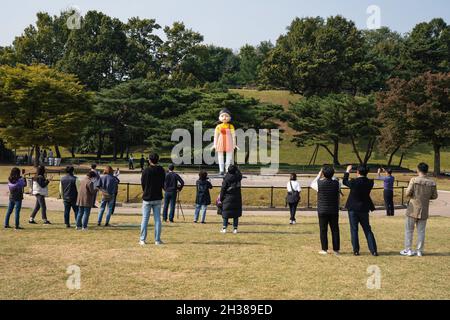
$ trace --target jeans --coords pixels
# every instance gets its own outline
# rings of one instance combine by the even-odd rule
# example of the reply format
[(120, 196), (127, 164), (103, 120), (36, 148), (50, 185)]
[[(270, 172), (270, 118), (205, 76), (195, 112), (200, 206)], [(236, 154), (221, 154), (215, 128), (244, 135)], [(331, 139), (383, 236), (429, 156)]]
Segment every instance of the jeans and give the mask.
[(80, 206), (78, 211), (76, 223), (77, 224), (77, 228), (81, 228), (86, 229), (88, 226), (89, 218), (91, 210), (91, 207), (84, 207)]
[[(233, 228), (236, 229), (238, 228), (239, 218), (233, 218)], [(227, 218), (223, 218), (223, 229), (226, 229), (228, 225), (228, 221), (229, 219)]]
[(140, 236), (140, 241), (145, 241), (147, 237), (147, 228), (151, 212), (153, 208), (154, 221), (155, 225), (155, 241), (161, 241), (161, 228), (162, 230), (160, 213), (161, 209), (161, 200), (157, 200), (155, 201), (143, 201), (142, 210), (142, 218)]
[(296, 221), (295, 215), (296, 215), (297, 208), (298, 204), (298, 202), (296, 203), (289, 203), (290, 215), (290, 220), (292, 221)]
[(68, 201), (64, 201), (64, 222), (68, 227), (70, 224), (70, 210), (72, 209), (74, 212), (75, 222), (77, 219), (78, 209), (79, 209), (77, 205), (75, 203)]
[(394, 204), (393, 200), (394, 194), (392, 190), (384, 190), (384, 194), (383, 192), (385, 205), (387, 216), (394, 216)]
[(424, 246), (425, 236), (425, 232), (427, 221), (428, 220), (421, 220), (417, 219), (407, 216), (405, 222), (405, 249), (407, 250), (411, 250), (412, 248), (413, 237), (415, 226), (417, 226), (417, 232), (418, 236), (417, 243), (417, 251), (422, 252), (423, 252)]
[(377, 252), (377, 248), (376, 241), (369, 222), (369, 212), (358, 212), (349, 210), (349, 218), (351, 234), (351, 240), (354, 252), (358, 252), (360, 251), (358, 231), (360, 223), (363, 229), (368, 245), (370, 252), (373, 253)]
[(319, 219), (320, 237), (322, 250), (327, 251), (328, 249), (328, 225), (330, 226), (332, 237), (333, 251), (340, 251), (340, 243), (339, 220), (339, 214), (319, 214)]
[(6, 213), (5, 222), (4, 226), (9, 226), (10, 214), (11, 216), (12, 212), (14, 209), (15, 207), (15, 226), (16, 228), (19, 227), (20, 223), (20, 213), (22, 205), (22, 200), (17, 201), (9, 200), (9, 203), (8, 208)]
[(98, 215), (98, 224), (101, 224), (104, 212), (106, 208), (106, 206), (108, 206), (108, 210), (105, 223), (108, 224), (111, 218), (111, 216), (115, 207), (115, 195), (108, 201), (102, 199), (100, 206), (100, 209)]
[(41, 209), (42, 219), (45, 221), (47, 221), (47, 216), (46, 214), (47, 210), (46, 206), (45, 197), (41, 195), (37, 194), (36, 196), (35, 194), (36, 200), (36, 202), (35, 207), (30, 217), (30, 220), (34, 220), (38, 211)]
[(170, 204), (169, 220), (173, 222), (174, 218), (175, 211), (175, 207), (177, 195), (176, 191), (172, 192), (165, 192), (164, 203), (163, 216), (163, 220), (167, 222), (167, 220), (169, 205)]
[(198, 221), (199, 215), (201, 211), (202, 213), (202, 223), (205, 222), (206, 216), (207, 205), (196, 204), (194, 216), (194, 221)]

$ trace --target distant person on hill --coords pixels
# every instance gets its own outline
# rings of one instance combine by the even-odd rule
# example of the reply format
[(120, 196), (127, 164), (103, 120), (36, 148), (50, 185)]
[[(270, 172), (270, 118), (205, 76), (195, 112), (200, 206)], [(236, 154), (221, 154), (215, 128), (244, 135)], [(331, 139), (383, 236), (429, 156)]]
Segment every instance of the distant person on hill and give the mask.
[(357, 169), (357, 178), (349, 180), (349, 176), (352, 169), (352, 165), (349, 165), (343, 179), (343, 184), (349, 188), (350, 188), (350, 193), (345, 207), (348, 209), (351, 234), (351, 238), (354, 256), (359, 256), (360, 252), (359, 239), (358, 234), (359, 224), (361, 224), (368, 243), (369, 250), (373, 256), (378, 256), (376, 241), (370, 225), (369, 216), (369, 211), (374, 211), (375, 207), (370, 196), (371, 191), (374, 185), (374, 181), (367, 178), (369, 171), (366, 165), (360, 165)]
[(300, 184), (297, 180), (297, 176), (294, 172), (290, 176), (290, 180), (287, 184), (287, 191), (286, 202), (288, 203), (290, 211), (290, 223), (291, 225), (296, 224), (296, 213), (298, 205), (300, 201), (301, 188)]
[(146, 162), (144, 156), (145, 155), (141, 155), (140, 161), (140, 165), (141, 171), (142, 172), (144, 171), (145, 163)]
[(100, 226), (102, 222), (103, 215), (107, 205), (108, 207), (108, 211), (105, 223), (105, 227), (108, 227), (114, 208), (115, 199), (118, 189), (119, 179), (114, 175), (114, 171), (111, 166), (106, 166), (106, 167), (100, 179), (98, 186), (102, 194), (102, 198), (98, 215), (98, 226)]
[(199, 214), (202, 213), (202, 218), (201, 223), (205, 225), (206, 214), (207, 208), (211, 203), (210, 189), (214, 188), (208, 178), (208, 173), (205, 171), (200, 171), (199, 178), (196, 182), (196, 197), (194, 219), (194, 223), (198, 223)]
[(151, 154), (149, 158), (150, 166), (144, 170), (141, 178), (141, 182), (143, 193), (142, 218), (139, 245), (146, 245), (147, 231), (148, 223), (152, 209), (153, 211), (155, 226), (155, 245), (162, 245), (161, 234), (162, 230), (160, 213), (161, 211), (161, 204), (163, 197), (162, 191), (163, 189), (166, 175), (164, 169), (158, 165), (159, 159), (159, 154)]
[(32, 193), (36, 198), (36, 203), (34, 208), (31, 214), (29, 221), (30, 224), (36, 224), (35, 219), (37, 213), (40, 209), (41, 211), (44, 226), (45, 225), (49, 225), (51, 224), (47, 217), (47, 211), (45, 197), (49, 196), (48, 195), (48, 185), (52, 179), (51, 176), (48, 180), (45, 176), (45, 166), (39, 166), (33, 179)]
[(10, 175), (8, 179), (9, 197), (9, 201), (8, 208), (6, 213), (4, 227), (6, 228), (10, 228), (9, 221), (11, 215), (15, 207), (15, 230), (24, 229), (20, 225), (20, 213), (22, 205), (23, 195), (23, 191), (27, 184), (26, 179), (21, 176), (20, 169), (15, 167), (11, 169)]
[[(170, 169), (166, 175), (164, 186), (165, 194), (164, 200), (163, 217), (164, 222), (167, 222), (168, 217), (170, 223), (174, 223), (175, 207), (177, 197), (177, 193), (182, 190), (184, 186), (184, 182), (182, 178), (178, 174), (174, 172), (175, 168), (173, 164), (170, 164), (168, 169)], [(169, 204), (170, 206), (170, 211), (168, 216)]]
[(339, 255), (340, 247), (339, 215), (340, 185), (339, 180), (333, 179), (335, 171), (333, 167), (325, 165), (311, 184), (311, 188), (317, 191), (317, 207), (319, 223), (321, 244), (322, 250), (318, 253), (324, 255), (328, 254), (328, 226), (330, 227), (332, 236), (333, 251), (335, 255)]
[(236, 165), (230, 165), (227, 173), (224, 178), (221, 189), (220, 194), (220, 201), (222, 205), (222, 209), (223, 225), (221, 232), (226, 234), (229, 219), (233, 217), (233, 233), (236, 234), (238, 233), (238, 229), (239, 219), (242, 215), (242, 202), (241, 185), (242, 175), (240, 171)]
[(134, 170), (134, 159), (133, 154), (130, 154), (129, 157), (129, 170)]
[(96, 179), (96, 173), (93, 171), (89, 171), (86, 176), (82, 179), (80, 183), (80, 187), (77, 200), (77, 206), (79, 207), (76, 224), (76, 230), (87, 230), (88, 226), (91, 209), (93, 207), (94, 199), (93, 199), (96, 193), (94, 180)]
[[(392, 174), (392, 169), (388, 168), (389, 169), (380, 169), (382, 168), (378, 169), (377, 176), (376, 180), (380, 180), (383, 181), (384, 187), (384, 201), (387, 214), (387, 216), (394, 216), (394, 204), (393, 200), (394, 196), (394, 183), (395, 179), (393, 175)], [(386, 174), (385, 176), (381, 176), (382, 171)]]
[(78, 191), (80, 183), (79, 179), (74, 175), (74, 167), (69, 165), (66, 169), (66, 175), (61, 178), (59, 186), (59, 191), (64, 204), (64, 222), (67, 228), (70, 228), (70, 214), (71, 208), (74, 213), (75, 220), (76, 222), (78, 211), (78, 207), (76, 203), (78, 196)]
[[(406, 196), (411, 198), (406, 211), (405, 232), (405, 249), (399, 253), (405, 256), (414, 256), (412, 255), (422, 256), (424, 248), (426, 223), (429, 217), (429, 208), (430, 200), (438, 199), (437, 187), (435, 182), (431, 178), (427, 177), (429, 166), (425, 163), (420, 163), (417, 170), (418, 176), (411, 179), (411, 180), (406, 191)], [(418, 237), (417, 242), (417, 252), (412, 251), (412, 243), (415, 226), (417, 226), (417, 233)]]

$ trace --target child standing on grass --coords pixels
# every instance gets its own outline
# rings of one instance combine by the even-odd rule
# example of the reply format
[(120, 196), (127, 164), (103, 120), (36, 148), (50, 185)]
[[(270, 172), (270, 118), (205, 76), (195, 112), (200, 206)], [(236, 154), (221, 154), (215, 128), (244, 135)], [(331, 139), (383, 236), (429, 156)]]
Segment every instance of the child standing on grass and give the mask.
[(10, 228), (9, 224), (10, 216), (15, 207), (15, 230), (24, 229), (20, 225), (20, 212), (22, 204), (23, 196), (23, 192), (24, 188), (27, 184), (25, 179), (21, 177), (19, 168), (14, 167), (16, 168), (12, 168), (10, 175), (8, 179), (9, 195), (9, 203), (8, 208), (6, 214), (4, 228)]
[(205, 171), (200, 171), (199, 175), (199, 179), (196, 183), (196, 191), (197, 189), (196, 198), (196, 205), (194, 217), (194, 223), (198, 222), (200, 211), (202, 212), (202, 219), (201, 224), (205, 224), (207, 206), (211, 204), (211, 200), (210, 191), (213, 187), (211, 183), (208, 179), (208, 173)]

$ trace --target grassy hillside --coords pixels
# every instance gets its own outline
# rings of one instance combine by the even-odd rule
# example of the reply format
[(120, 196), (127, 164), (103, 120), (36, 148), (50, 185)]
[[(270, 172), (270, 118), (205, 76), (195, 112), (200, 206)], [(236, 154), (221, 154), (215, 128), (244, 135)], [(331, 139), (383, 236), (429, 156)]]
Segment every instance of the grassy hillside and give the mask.
[[(291, 141), (295, 132), (288, 127), (286, 123), (281, 123), (280, 127), (286, 131), (282, 135), (282, 140), (280, 148), (280, 162), (291, 164), (308, 164), (314, 151), (315, 146), (302, 147), (298, 147)], [(282, 105), (287, 108), (290, 102), (297, 102), (302, 96), (292, 94), (287, 91), (279, 91), (271, 90), (267, 91), (247, 90), (232, 90), (246, 97), (252, 97), (258, 99), (262, 102), (268, 102)], [(433, 150), (430, 145), (422, 144), (414, 147), (405, 155), (402, 166), (414, 169), (419, 162), (425, 161), (433, 168)], [(357, 159), (352, 150), (351, 144), (344, 141), (340, 146), (340, 159), (341, 163), (356, 163)], [(450, 171), (450, 148), (444, 148), (441, 154), (441, 167), (443, 171)], [(383, 164), (387, 163), (388, 158), (377, 150), (375, 150), (370, 162), (377, 164)], [(320, 164), (333, 162), (330, 156), (322, 147), (318, 154), (316, 163)], [(398, 164), (400, 158), (400, 154), (394, 158), (393, 164)]]

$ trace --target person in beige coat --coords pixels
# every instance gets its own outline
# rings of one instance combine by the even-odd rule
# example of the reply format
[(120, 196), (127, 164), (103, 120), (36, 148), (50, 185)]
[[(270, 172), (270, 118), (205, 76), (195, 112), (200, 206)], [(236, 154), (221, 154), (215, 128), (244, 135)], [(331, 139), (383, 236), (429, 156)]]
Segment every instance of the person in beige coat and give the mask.
[(76, 224), (76, 230), (87, 230), (91, 208), (93, 207), (96, 190), (94, 185), (94, 181), (96, 177), (96, 173), (90, 170), (80, 183), (77, 201), (77, 205), (79, 208)]
[(416, 225), (418, 237), (417, 244), (417, 256), (422, 256), (423, 254), (425, 237), (425, 230), (429, 214), (429, 208), (430, 200), (438, 199), (437, 187), (435, 181), (428, 177), (427, 174), (429, 169), (428, 165), (424, 163), (420, 163), (418, 166), (418, 176), (413, 178), (412, 178), (406, 191), (406, 196), (411, 198), (406, 211), (405, 230), (405, 249), (399, 253), (405, 256), (412, 256), (416, 254), (412, 249), (413, 236), (415, 227)]

